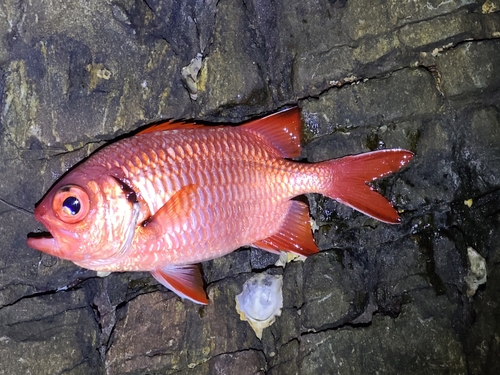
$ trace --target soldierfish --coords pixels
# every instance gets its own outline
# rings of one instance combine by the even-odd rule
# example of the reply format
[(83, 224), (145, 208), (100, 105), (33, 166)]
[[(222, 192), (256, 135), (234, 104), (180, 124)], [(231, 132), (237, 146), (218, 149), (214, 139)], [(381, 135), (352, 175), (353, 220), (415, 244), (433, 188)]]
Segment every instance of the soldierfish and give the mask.
[(29, 236), (27, 242), (30, 247), (73, 262), (82, 267), (102, 272), (123, 271), (149, 271), (162, 284), (182, 297), (201, 304), (208, 304), (201, 275), (196, 263), (223, 256), (242, 246), (250, 245), (272, 252), (287, 251), (306, 256), (319, 252), (312, 235), (307, 204), (292, 198), (305, 193), (320, 193), (386, 223), (399, 223), (399, 214), (388, 201), (365, 183), (397, 171), (411, 160), (413, 153), (400, 149), (382, 150), (311, 164), (290, 160), (300, 156), (301, 118), (299, 108), (292, 108), (237, 126), (205, 126), (192, 123), (172, 121), (150, 127), (137, 134), (111, 144), (96, 152), (60, 179), (35, 208), (35, 218), (47, 228), (50, 234)]

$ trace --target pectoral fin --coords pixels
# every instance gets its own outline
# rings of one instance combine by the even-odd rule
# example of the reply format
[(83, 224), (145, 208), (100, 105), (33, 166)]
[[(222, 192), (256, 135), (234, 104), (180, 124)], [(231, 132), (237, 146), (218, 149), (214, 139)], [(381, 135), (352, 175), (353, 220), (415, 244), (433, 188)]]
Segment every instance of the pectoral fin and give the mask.
[(188, 222), (190, 217), (190, 213), (194, 206), (193, 202), (196, 196), (196, 192), (199, 186), (194, 184), (190, 184), (183, 187), (178, 191), (152, 216), (143, 223), (142, 233), (146, 236), (150, 236), (157, 237), (161, 236), (169, 231), (180, 233)]
[(154, 278), (163, 285), (174, 292), (182, 298), (186, 298), (196, 303), (206, 305), (208, 304), (208, 299), (203, 287), (203, 280), (199, 268), (195, 265), (184, 265), (182, 266), (167, 266), (153, 270), (151, 273)]
[(308, 206), (302, 202), (296, 201), (292, 201), (287, 215), (280, 228), (277, 233), (265, 239), (253, 243), (253, 245), (267, 251), (273, 252), (288, 251), (304, 256), (312, 255), (319, 251), (313, 239), (310, 221)]

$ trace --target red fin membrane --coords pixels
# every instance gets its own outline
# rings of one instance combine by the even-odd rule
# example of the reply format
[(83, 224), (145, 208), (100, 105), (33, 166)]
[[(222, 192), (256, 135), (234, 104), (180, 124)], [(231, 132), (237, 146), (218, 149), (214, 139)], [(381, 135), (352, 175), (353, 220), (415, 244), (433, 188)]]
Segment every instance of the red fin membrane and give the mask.
[(171, 120), (166, 122), (150, 126), (144, 129), (136, 134), (144, 134), (157, 132), (173, 130), (182, 129), (194, 129), (204, 127), (204, 125), (200, 124), (196, 124), (192, 122), (187, 122), (175, 120)]
[(203, 287), (203, 280), (198, 266), (194, 265), (186, 265), (182, 266), (168, 266), (151, 271), (152, 276), (163, 285), (174, 292), (182, 298), (186, 298), (196, 303), (206, 305), (208, 304), (208, 299)]
[(316, 253), (319, 251), (313, 239), (308, 207), (306, 204), (298, 201), (291, 201), (288, 213), (279, 231), (275, 234), (265, 239), (256, 242), (252, 245), (271, 252), (278, 253), (281, 251), (289, 251), (304, 256), (308, 256)]
[(287, 109), (260, 119), (253, 120), (243, 125), (244, 128), (255, 132), (261, 136), (279, 151), (279, 155), (284, 158), (292, 158), (300, 156), (301, 152), (301, 147), (300, 142), (302, 121), (301, 123), (300, 111), (298, 107)]
[(147, 235), (152, 235), (161, 236), (168, 231), (180, 231), (185, 221), (189, 219), (189, 214), (193, 207), (193, 200), (199, 186), (194, 184), (183, 186), (183, 187), (172, 196), (149, 220), (148, 224), (141, 230)]
[[(142, 229), (145, 236), (161, 236), (167, 231), (181, 231), (184, 223), (189, 217), (189, 213), (193, 207), (193, 200), (197, 191), (198, 185), (192, 184), (183, 187), (178, 191), (155, 213), (146, 226)], [(183, 298), (189, 299), (196, 303), (203, 304), (208, 304), (208, 300), (205, 292), (203, 289), (203, 281), (198, 267), (194, 265), (185, 265), (181, 266), (167, 266), (151, 271), (151, 273), (156, 280)]]
[(390, 149), (349, 156), (334, 160), (323, 162), (333, 176), (332, 184), (327, 191), (321, 193), (380, 221), (393, 224), (399, 223), (400, 219), (397, 212), (388, 200), (368, 186), (366, 183), (385, 176), (395, 172), (408, 163), (413, 158), (413, 153), (409, 151), (398, 149)]

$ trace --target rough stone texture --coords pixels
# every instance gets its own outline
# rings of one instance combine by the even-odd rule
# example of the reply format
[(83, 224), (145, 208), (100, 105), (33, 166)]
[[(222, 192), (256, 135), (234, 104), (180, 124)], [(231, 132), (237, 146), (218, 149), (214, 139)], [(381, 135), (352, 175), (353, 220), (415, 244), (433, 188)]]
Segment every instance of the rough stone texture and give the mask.
[[(427, 1), (368, 0), (298, 1), (230, 0), (144, 1), (132, 0), (89, 2), (72, 0), (61, 2), (4, 1), (0, 6), (0, 210), (0, 374), (358, 374), (500, 374), (500, 248), (500, 3), (496, 0)], [(308, 196), (311, 212), (320, 229), (314, 234), (322, 252), (303, 262), (290, 263), (283, 271), (273, 267), (277, 257), (247, 248), (202, 265), (211, 304), (204, 308), (181, 300), (144, 273), (114, 274), (102, 280), (92, 272), (26, 248), (26, 233), (41, 228), (28, 212), (62, 173), (105, 142), (150, 123), (168, 118), (193, 118), (210, 121), (237, 122), (296, 103), (304, 110), (304, 158), (311, 162), (387, 147), (410, 148), (417, 156), (402, 172), (374, 184), (403, 212), (401, 226), (383, 225), (331, 200), (315, 195)], [(249, 277), (263, 271), (284, 273), (283, 313), (258, 341), (250, 327), (237, 317), (234, 298)], [(473, 298), (466, 297), (467, 251), (469, 245), (487, 259), (488, 279)], [(196, 101), (191, 101), (179, 73), (200, 52), (203, 56)]]

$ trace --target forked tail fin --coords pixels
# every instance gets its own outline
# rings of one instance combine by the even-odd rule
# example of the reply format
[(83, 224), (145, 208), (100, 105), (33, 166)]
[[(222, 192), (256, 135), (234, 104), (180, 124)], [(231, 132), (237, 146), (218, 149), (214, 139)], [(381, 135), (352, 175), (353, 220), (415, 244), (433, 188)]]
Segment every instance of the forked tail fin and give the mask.
[(400, 149), (391, 149), (365, 153), (328, 161), (322, 163), (333, 177), (333, 183), (326, 190), (321, 193), (378, 220), (388, 223), (395, 224), (401, 221), (398, 213), (387, 199), (375, 191), (369, 186), (366, 183), (385, 176), (395, 172), (408, 163), (413, 158), (413, 153), (409, 151)]

